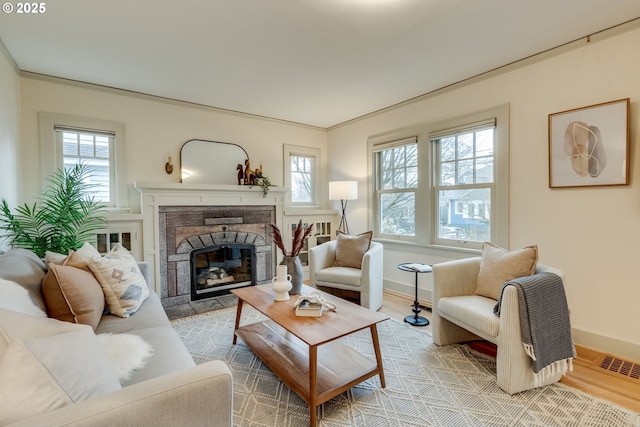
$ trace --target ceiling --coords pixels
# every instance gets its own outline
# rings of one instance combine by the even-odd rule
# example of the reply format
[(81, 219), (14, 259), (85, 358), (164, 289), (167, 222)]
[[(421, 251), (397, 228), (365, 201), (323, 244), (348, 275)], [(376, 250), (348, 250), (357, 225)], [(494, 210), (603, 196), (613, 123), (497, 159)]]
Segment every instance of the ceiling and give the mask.
[(416, 97), (451, 84), (640, 17), (640, 1), (636, 0), (277, 0), (102, 0), (57, 0), (44, 3), (46, 10), (39, 14), (0, 13), (0, 39), (21, 71), (25, 71), (325, 128), (333, 126)]

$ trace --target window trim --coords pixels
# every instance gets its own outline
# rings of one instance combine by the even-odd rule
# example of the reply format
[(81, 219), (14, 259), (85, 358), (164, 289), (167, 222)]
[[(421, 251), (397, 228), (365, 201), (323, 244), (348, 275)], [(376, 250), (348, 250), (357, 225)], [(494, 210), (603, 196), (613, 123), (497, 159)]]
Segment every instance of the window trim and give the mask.
[(47, 184), (47, 177), (63, 166), (62, 146), (56, 137), (56, 127), (83, 130), (91, 132), (112, 133), (115, 141), (113, 162), (114, 168), (114, 199), (108, 206), (108, 210), (114, 210), (128, 207), (128, 201), (127, 182), (124, 155), (124, 123), (54, 113), (40, 112), (38, 116), (39, 124), (40, 142), (41, 185), (44, 189)]
[[(434, 221), (437, 206), (434, 195), (435, 165), (434, 158), (435, 154), (431, 142), (433, 135), (437, 135), (441, 132), (496, 118), (496, 144), (494, 156), (495, 190), (492, 196), (492, 219), (491, 242), (504, 247), (509, 247), (509, 134), (509, 103), (496, 107), (439, 121), (421, 123), (369, 137), (368, 146), (369, 208), (369, 227), (374, 230), (374, 238), (403, 245), (426, 248), (456, 251), (477, 250), (481, 248), (482, 242), (473, 242), (454, 246), (435, 241), (436, 225)], [(418, 170), (427, 173), (419, 173), (416, 204), (416, 233), (413, 239), (397, 236), (381, 235), (376, 218), (379, 212), (376, 190), (376, 152), (387, 144), (391, 147), (394, 142), (405, 140), (417, 134), (418, 144)], [(420, 223), (418, 218), (430, 218), (426, 221)]]
[(313, 157), (314, 159), (312, 171), (313, 177), (312, 202), (308, 203), (296, 203), (292, 202), (292, 192), (288, 190), (286, 197), (285, 203), (287, 207), (304, 208), (317, 208), (321, 206), (321, 194), (320, 190), (321, 180), (321, 150), (318, 148), (285, 144), (283, 147), (284, 169), (284, 185), (291, 191), (291, 156)]

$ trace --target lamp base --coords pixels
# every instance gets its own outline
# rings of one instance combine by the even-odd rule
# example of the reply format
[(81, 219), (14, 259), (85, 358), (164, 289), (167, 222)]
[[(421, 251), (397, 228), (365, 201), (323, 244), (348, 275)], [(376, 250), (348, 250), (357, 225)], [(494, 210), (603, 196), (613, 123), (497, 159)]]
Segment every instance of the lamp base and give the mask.
[(341, 199), (341, 208), (342, 212), (341, 219), (338, 229), (340, 231), (346, 234), (349, 234), (349, 230), (347, 221), (346, 216), (346, 209), (348, 200)]

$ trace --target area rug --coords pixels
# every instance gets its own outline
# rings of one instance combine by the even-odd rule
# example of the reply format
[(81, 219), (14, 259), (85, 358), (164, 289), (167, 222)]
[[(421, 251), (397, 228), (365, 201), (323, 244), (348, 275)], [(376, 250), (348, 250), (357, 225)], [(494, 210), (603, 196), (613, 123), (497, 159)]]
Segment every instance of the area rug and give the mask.
[[(505, 426), (640, 426), (640, 415), (562, 384), (555, 384), (510, 396), (497, 387), (495, 359), (476, 352), (463, 345), (438, 347), (432, 343), (431, 335), (422, 330), (394, 320), (387, 320), (378, 326), (387, 388), (380, 388), (379, 377), (375, 376), (320, 406), (318, 427)], [(232, 370), (234, 381), (234, 427), (303, 427), (309, 425), (308, 405), (280, 381), (238, 338), (238, 345), (232, 345), (236, 308), (229, 308), (173, 321), (174, 327), (197, 363), (218, 359), (224, 360)], [(374, 359), (369, 330), (343, 338), (346, 343)], [(263, 320), (263, 315), (250, 307), (244, 306), (242, 324)]]

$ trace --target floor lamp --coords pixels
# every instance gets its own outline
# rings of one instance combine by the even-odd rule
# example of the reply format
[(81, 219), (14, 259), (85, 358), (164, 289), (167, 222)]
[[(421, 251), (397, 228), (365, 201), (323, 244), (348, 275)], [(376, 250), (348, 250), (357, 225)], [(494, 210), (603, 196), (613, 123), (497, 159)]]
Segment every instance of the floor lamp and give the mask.
[(329, 183), (329, 200), (340, 200), (342, 213), (340, 224), (338, 229), (344, 233), (349, 234), (349, 230), (345, 213), (348, 200), (356, 200), (358, 195), (358, 185), (357, 181), (333, 181)]

